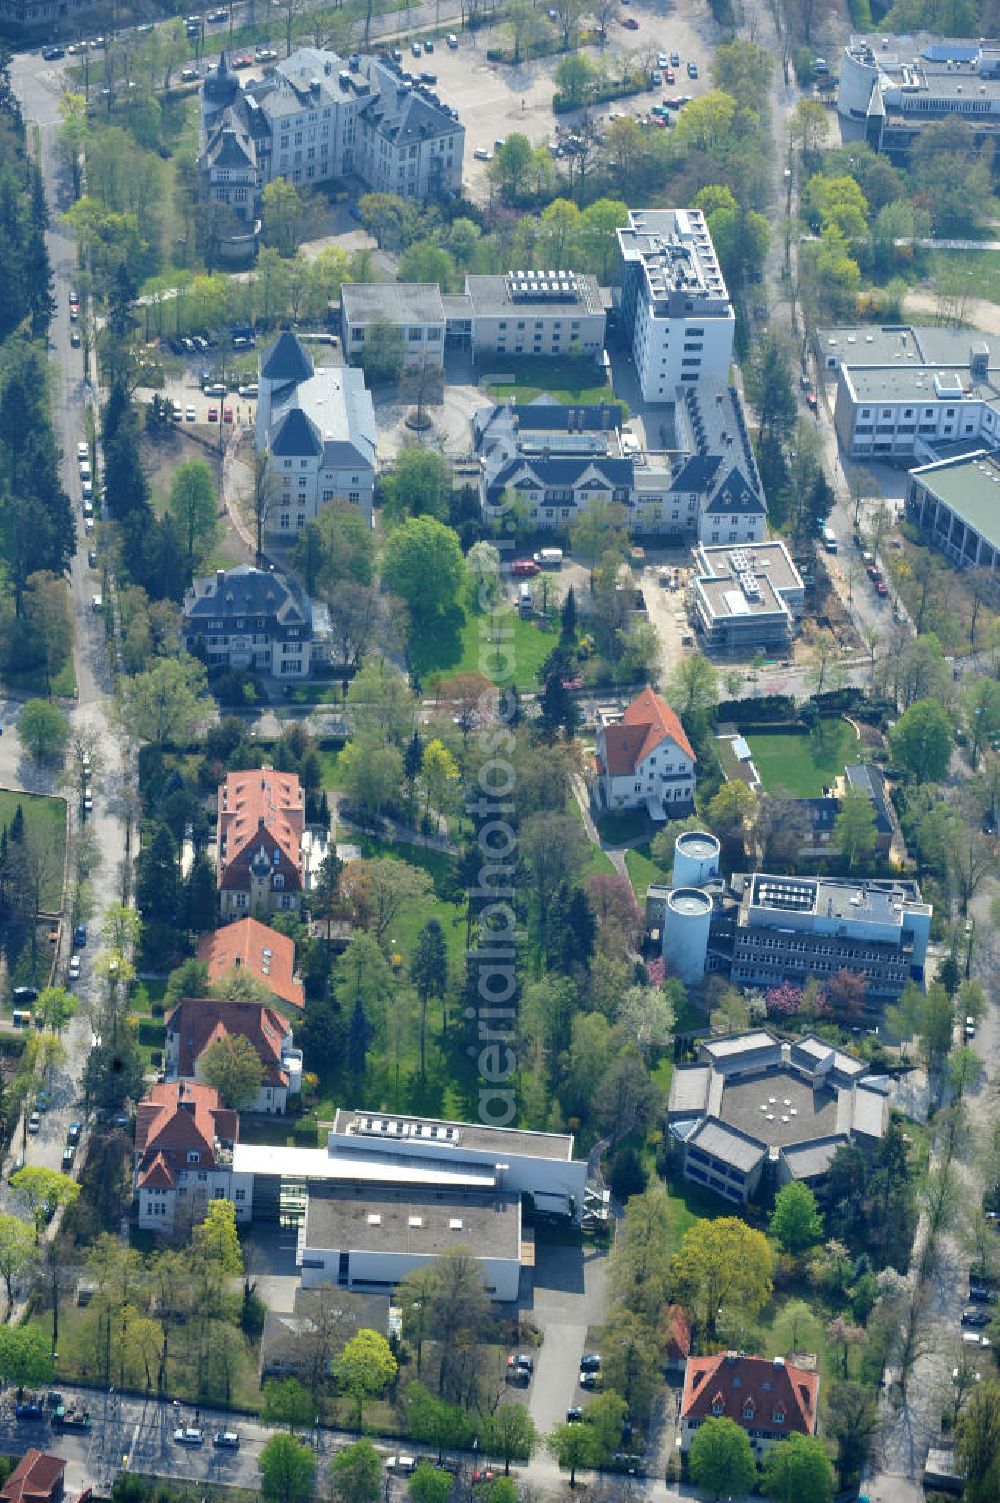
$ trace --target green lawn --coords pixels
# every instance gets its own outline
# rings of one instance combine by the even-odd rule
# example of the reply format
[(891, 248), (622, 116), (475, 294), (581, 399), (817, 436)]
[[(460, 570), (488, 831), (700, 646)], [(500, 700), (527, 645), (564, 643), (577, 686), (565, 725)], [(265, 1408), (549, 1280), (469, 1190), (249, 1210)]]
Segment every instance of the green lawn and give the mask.
[(625, 865), (640, 907), (645, 903), (646, 891), (650, 884), (669, 882), (669, 874), (663, 871), (657, 863), (651, 860), (648, 843), (629, 849), (625, 854)]
[(18, 805), (22, 806), (27, 831), (38, 836), (40, 845), (48, 854), (46, 862), (41, 899), (42, 910), (51, 913), (61, 910), (66, 831), (66, 806), (62, 798), (28, 794), (0, 789), (0, 829), (10, 825), (15, 815)]
[(497, 401), (504, 401), (512, 396), (519, 402), (530, 402), (543, 393), (548, 393), (558, 401), (593, 403), (615, 399), (613, 393), (592, 361), (566, 358), (561, 360), (498, 355), (490, 357), (493, 368), (487, 375), (512, 376), (513, 382), (483, 382)]
[(645, 841), (650, 828), (649, 817), (637, 811), (624, 810), (602, 814), (595, 821), (602, 840), (610, 844), (640, 843)]
[(543, 630), (533, 622), (520, 619), (516, 614), (508, 613), (502, 618), (503, 643), (500, 658), (492, 636), (491, 618), (457, 606), (428, 625), (414, 625), (411, 635), (411, 660), (422, 681), (425, 690), (432, 689), (441, 678), (459, 673), (479, 672), (502, 685), (512, 682), (519, 691), (537, 691), (537, 670), (558, 642), (558, 626)]
[(734, 1214), (731, 1206), (721, 1199), (679, 1177), (676, 1181), (667, 1180), (666, 1187), (669, 1209), (668, 1249), (671, 1255), (676, 1254), (685, 1232), (700, 1219), (713, 1219)]
[(836, 776), (843, 773), (845, 763), (858, 759), (860, 744), (850, 725), (842, 719), (822, 720), (814, 731), (801, 735), (777, 732), (756, 733), (746, 736), (763, 789), (772, 794), (799, 797), (819, 797)]
[(321, 747), (318, 753), (323, 772), (323, 787), (329, 790), (341, 790), (343, 786), (340, 763), (341, 748)]

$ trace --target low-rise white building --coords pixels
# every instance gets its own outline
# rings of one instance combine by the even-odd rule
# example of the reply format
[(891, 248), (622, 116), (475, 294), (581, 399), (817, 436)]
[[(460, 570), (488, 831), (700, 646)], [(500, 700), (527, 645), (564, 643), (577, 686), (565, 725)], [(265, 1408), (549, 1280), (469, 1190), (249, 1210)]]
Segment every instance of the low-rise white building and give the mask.
[(341, 288), (341, 329), (345, 358), (356, 363), (362, 358), (373, 325), (390, 324), (401, 333), (404, 365), (443, 365), (445, 348), (445, 312), (440, 289), (437, 284), (393, 283), (366, 284), (345, 282)]
[(596, 359), (604, 349), (606, 315), (597, 280), (591, 275), (565, 270), (514, 270), (502, 275), (466, 275), (464, 308), (450, 300), (452, 318), (471, 317), (473, 354), (477, 360), (504, 355), (587, 356)]
[(690, 606), (698, 629), (708, 647), (723, 653), (750, 653), (765, 648), (786, 649), (795, 634), (804, 604), (804, 583), (783, 541), (755, 542), (752, 546), (700, 545), (693, 551), (696, 573), (690, 588)]
[(355, 506), (370, 523), (373, 509), (377, 439), (373, 405), (361, 370), (350, 367), (317, 367), (295, 334), (285, 331), (261, 357), (255, 441), (256, 449), (270, 455), (276, 494), (265, 521), (265, 534), (291, 539), (329, 502), (342, 502)]
[(693, 807), (696, 779), (695, 770), (696, 756), (675, 712), (648, 686), (624, 710), (599, 710), (594, 763), (593, 791), (596, 803), (602, 810), (646, 809), (655, 820), (680, 817)]
[(378, 1293), (393, 1289), (407, 1274), (447, 1252), (460, 1248), (467, 1250), (479, 1263), (486, 1292), (495, 1301), (512, 1302), (517, 1300), (521, 1265), (521, 1198), (511, 1194), (384, 1189), (363, 1191), (328, 1186), (310, 1190), (298, 1239), (297, 1258), (303, 1289), (331, 1282), (349, 1290)]

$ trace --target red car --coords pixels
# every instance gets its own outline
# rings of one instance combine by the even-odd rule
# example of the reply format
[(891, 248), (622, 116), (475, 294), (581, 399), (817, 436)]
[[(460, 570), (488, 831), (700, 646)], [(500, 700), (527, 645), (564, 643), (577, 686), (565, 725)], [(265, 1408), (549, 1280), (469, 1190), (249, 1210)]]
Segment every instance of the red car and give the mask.
[(637, 31), (639, 28), (639, 23), (634, 17), (627, 17), (622, 20), (621, 24), (623, 28), (632, 31)]
[(882, 579), (875, 580), (875, 587), (877, 595), (881, 597), (884, 597), (888, 595), (888, 588)]
[(208, 422), (218, 422), (218, 408), (213, 406), (208, 409)]
[(663, 76), (666, 83), (670, 85), (676, 84), (675, 73), (673, 68), (668, 66), (663, 71)]
[(540, 572), (540, 566), (533, 559), (515, 560), (511, 566), (511, 574), (515, 577), (532, 577), (536, 575)]
[(240, 52), (232, 59), (232, 66), (237, 69), (251, 67), (253, 64), (253, 59), (251, 54), (246, 52)]
[(233, 409), (228, 406), (224, 408), (223, 418), (225, 423), (232, 424), (233, 420)]
[(811, 389), (806, 392), (805, 397), (806, 404), (810, 411), (817, 412), (818, 403), (816, 393)]

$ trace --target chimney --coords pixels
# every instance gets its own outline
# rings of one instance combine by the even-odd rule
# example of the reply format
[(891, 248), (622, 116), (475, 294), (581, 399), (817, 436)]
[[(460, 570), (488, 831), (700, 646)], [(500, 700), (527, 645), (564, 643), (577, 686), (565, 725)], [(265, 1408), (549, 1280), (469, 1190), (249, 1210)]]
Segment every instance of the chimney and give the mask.
[(223, 587), (225, 578), (225, 571), (222, 569), (217, 569), (216, 574), (216, 581), (217, 591), (221, 591)]

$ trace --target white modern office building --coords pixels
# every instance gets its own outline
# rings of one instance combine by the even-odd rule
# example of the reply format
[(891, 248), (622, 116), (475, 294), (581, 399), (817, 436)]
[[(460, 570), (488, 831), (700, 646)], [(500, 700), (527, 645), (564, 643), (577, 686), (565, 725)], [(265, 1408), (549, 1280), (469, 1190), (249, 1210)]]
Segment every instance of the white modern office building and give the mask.
[(629, 210), (629, 224), (617, 231), (622, 263), (619, 315), (622, 334), (633, 356), (642, 398), (646, 403), (673, 403), (677, 387), (711, 381), (727, 385), (732, 354), (735, 322), (733, 310), (705, 218), (701, 210), (635, 210)]

